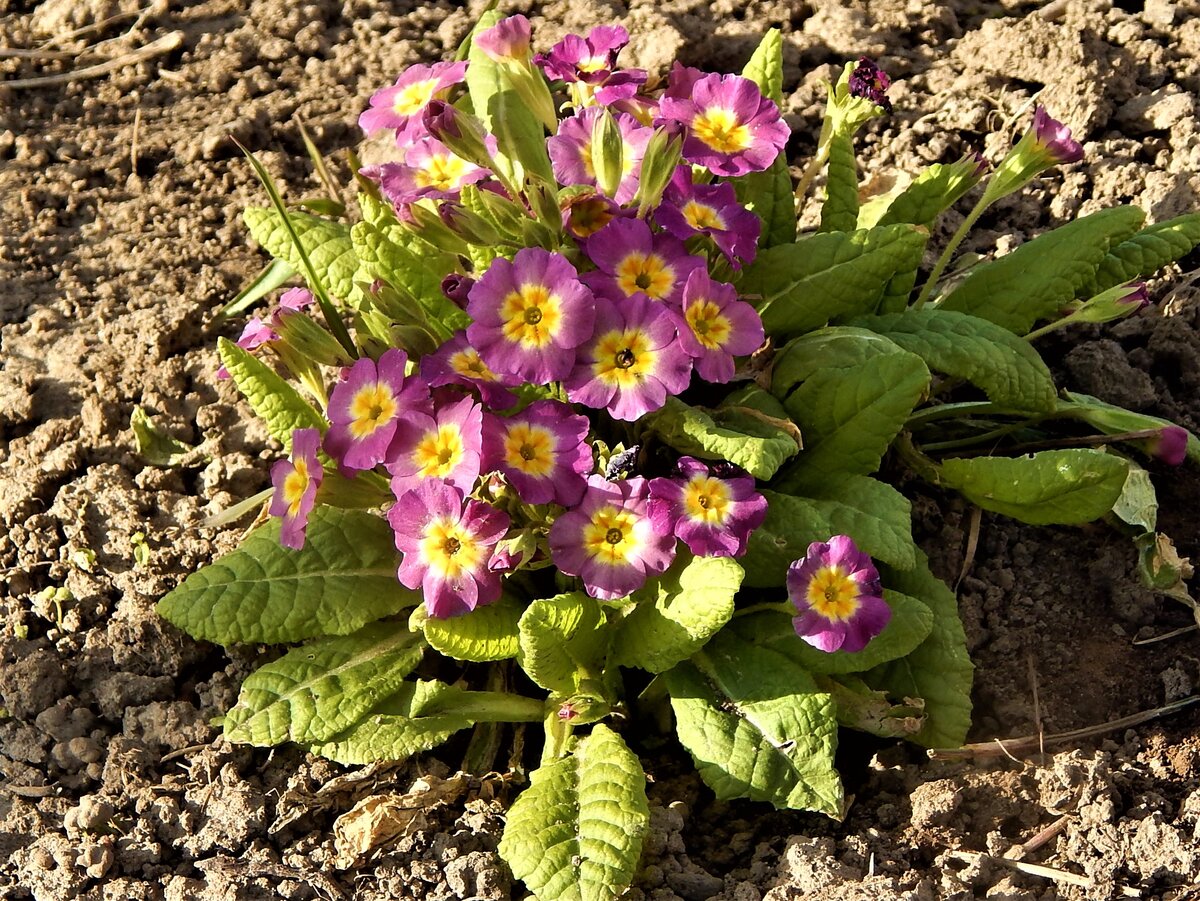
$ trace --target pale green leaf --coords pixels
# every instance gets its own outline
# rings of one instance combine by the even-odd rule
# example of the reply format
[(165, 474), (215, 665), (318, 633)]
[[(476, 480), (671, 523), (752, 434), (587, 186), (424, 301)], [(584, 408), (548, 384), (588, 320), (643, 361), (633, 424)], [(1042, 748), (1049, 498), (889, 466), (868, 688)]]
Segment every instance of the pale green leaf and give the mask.
[(605, 618), (597, 601), (580, 592), (574, 592), (531, 602), (519, 620), (519, 661), (528, 676), (542, 688), (564, 694), (571, 694), (578, 690), (583, 671), (591, 669), (603, 659), (608, 636), (604, 628)]
[[(351, 243), (349, 227), (343, 223), (300, 212), (289, 212), (288, 217), (315, 271), (334, 297), (345, 300), (351, 296), (354, 288), (353, 279), (358, 266), (358, 261)], [(273, 208), (249, 207), (243, 211), (243, 219), (256, 241), (273, 256), (284, 261), (296, 272), (303, 271), (302, 261), (280, 215)]]
[(326, 635), (345, 635), (366, 624), (420, 603), (420, 595), (400, 585), (396, 578), (398, 559), (391, 528), (381, 517), (358, 511), (317, 506), (310, 516), (305, 547), (297, 552), (279, 545), (279, 519), (252, 532), (237, 549), (193, 573), (158, 603), (158, 613), (194, 637), (222, 644), (242, 642), (286, 643)]
[(991, 321), (1019, 335), (1025, 335), (1038, 320), (1053, 317), (1091, 283), (1097, 270), (1113, 245), (1118, 245), (1136, 231), (1144, 220), (1144, 213), (1136, 207), (1120, 206), (1084, 216), (1025, 243), (1006, 255), (977, 267), (960, 286), (939, 302), (938, 308), (966, 313)]
[(1086, 298), (1126, 282), (1151, 276), (1165, 266), (1190, 253), (1200, 242), (1200, 212), (1194, 212), (1148, 226), (1127, 239), (1112, 247), (1101, 263), (1093, 280), (1086, 284), (1076, 296)]
[(1154, 533), (1157, 527), (1158, 502), (1155, 489), (1148, 472), (1144, 468), (1129, 460), (1129, 472), (1118, 500), (1114, 503), (1112, 511), (1121, 521), (1139, 528), (1148, 533)]
[(906, 698), (897, 703), (886, 691), (872, 689), (857, 675), (845, 674), (838, 676), (816, 676), (819, 687), (833, 696), (837, 709), (838, 722), (841, 726), (858, 730), (883, 738), (911, 739), (923, 729), (925, 724), (924, 701), (919, 698)]
[(920, 356), (932, 370), (966, 380), (982, 389), (990, 400), (998, 404), (1019, 409), (1044, 412), (1055, 409), (1056, 391), (1049, 369), (1030, 343), (990, 321), (973, 316), (942, 309), (922, 309), (880, 316), (859, 318), (848, 324), (882, 334), (904, 349)]
[(434, 649), (451, 658), (473, 662), (495, 661), (516, 657), (519, 651), (518, 625), (523, 607), (512, 596), (505, 595), (498, 602), (480, 607), (465, 615), (442, 619), (429, 617), (423, 605), (416, 609), (410, 620), (411, 626), (422, 630), (426, 640)]
[(130, 424), (137, 446), (137, 453), (151, 466), (179, 466), (190, 458), (202, 463), (204, 458), (195, 454), (196, 449), (175, 438), (155, 424), (141, 406), (135, 406), (131, 415)]
[(964, 742), (971, 723), (971, 692), (973, 669), (966, 647), (966, 641), (954, 593), (929, 570), (927, 558), (922, 553), (916, 567), (907, 571), (895, 571), (885, 566), (880, 568), (884, 585), (919, 599), (933, 611), (934, 621), (929, 637), (907, 656), (871, 670), (863, 677), (871, 687), (884, 690), (895, 698), (922, 698), (925, 702), (925, 725), (912, 739), (927, 747), (957, 747)]
[(690, 662), (683, 663), (664, 674), (675, 716), (678, 737), (695, 761), (699, 774), (719, 799), (748, 798), (771, 803), (778, 808), (820, 811), (839, 818), (843, 815), (844, 795), (834, 762), (837, 739), (836, 707), (830, 694), (818, 691), (811, 675), (782, 654), (723, 632)]
[(288, 381), (284, 379), (269, 366), (233, 342), (223, 337), (218, 340), (218, 353), (232, 379), (256, 413), (263, 421), (270, 435), (284, 445), (285, 451), (290, 453), (293, 430), (300, 428), (315, 428), (323, 432), (327, 427), (325, 420)]
[(637, 607), (621, 621), (613, 639), (613, 663), (660, 673), (691, 656), (728, 622), (734, 611), (734, 599), (743, 578), (743, 568), (732, 559), (681, 554), (669, 570), (632, 595), (631, 600)]
[(321, 639), (290, 651), (283, 657), (259, 668), (243, 683), (237, 703), (224, 718), (224, 735), (231, 741), (267, 746), (287, 741), (314, 742), (325, 740), (351, 726), (359, 717), (397, 689), (408, 673), (420, 662), (424, 647), (420, 637), (397, 623), (371, 624), (349, 636)]
[(835, 131), (830, 138), (825, 191), (826, 197), (822, 207), (819, 231), (825, 233), (838, 232), (847, 233), (856, 229), (859, 207), (857, 163), (853, 145), (853, 134), (845, 131)]
[(1100, 450), (1070, 449), (1040, 452), (1015, 458), (989, 457), (949, 458), (941, 463), (941, 484), (959, 491), (971, 502), (982, 508), (1033, 524), (1079, 524), (1096, 520), (1109, 512), (1120, 496), (1128, 474), (1128, 461)]
[(539, 901), (612, 901), (626, 889), (636, 871), (649, 818), (644, 775), (639, 759), (628, 749), (618, 734), (600, 723), (575, 749), (573, 755), (544, 764), (531, 774), (531, 785), (519, 796), (510, 809), (498, 852)]
[(893, 200), (876, 224), (883, 225), (906, 223), (930, 228), (938, 216), (969, 191), (979, 180), (975, 173), (977, 169), (977, 162), (970, 158), (947, 164), (934, 164), (925, 169), (912, 183)]
[(782, 34), (779, 28), (770, 28), (764, 34), (753, 54), (743, 69), (741, 76), (755, 82), (764, 97), (781, 107), (783, 100), (783, 43)]
[(642, 418), (642, 424), (651, 429), (667, 444), (682, 453), (708, 460), (726, 460), (739, 466), (759, 479), (769, 479), (786, 460), (796, 455), (800, 448), (794, 435), (780, 426), (789, 424), (785, 422), (775, 424), (769, 418), (753, 415), (755, 411), (729, 407), (708, 411), (690, 406), (671, 396), (662, 409)]
[(808, 235), (794, 242), (761, 250), (754, 262), (743, 270), (738, 291), (759, 309), (767, 333), (778, 338), (816, 329), (834, 318), (873, 313), (892, 277), (918, 267), (926, 238), (924, 231), (905, 224), (875, 229)]

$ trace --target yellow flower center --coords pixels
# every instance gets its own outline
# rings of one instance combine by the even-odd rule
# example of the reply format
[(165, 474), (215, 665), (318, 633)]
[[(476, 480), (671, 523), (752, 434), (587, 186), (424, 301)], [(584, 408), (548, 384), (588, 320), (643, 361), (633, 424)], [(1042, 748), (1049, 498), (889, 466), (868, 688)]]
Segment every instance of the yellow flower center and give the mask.
[(726, 230), (725, 222), (717, 210), (711, 206), (692, 200), (685, 204), (682, 210), (682, 214), (689, 225), (693, 228), (699, 230), (708, 228), (718, 230)]
[(360, 440), (369, 436), (392, 420), (397, 412), (397, 404), (389, 387), (383, 383), (377, 382), (362, 387), (352, 397), (349, 408), (351, 418), (349, 429), (353, 437)]
[(505, 464), (509, 467), (536, 478), (545, 477), (553, 471), (555, 462), (554, 454), (556, 443), (553, 435), (549, 430), (527, 423), (516, 423), (508, 431), (504, 441)]
[(584, 527), (583, 534), (584, 547), (590, 556), (603, 564), (615, 566), (624, 565), (640, 551), (642, 543), (635, 531), (636, 517), (632, 514), (611, 505), (606, 505), (593, 514), (591, 522)]
[(474, 348), (466, 348), (455, 353), (450, 357), (449, 364), (452, 370), (458, 375), (486, 382), (493, 382), (499, 379), (482, 359)]
[(721, 525), (728, 514), (731, 501), (730, 493), (727, 485), (720, 480), (709, 476), (698, 475), (692, 478), (684, 488), (683, 501), (685, 514), (692, 520), (700, 521), (708, 525)]
[(310, 482), (307, 464), (302, 458), (293, 461), (293, 470), (285, 477), (282, 489), (283, 498), (288, 505), (288, 515), (291, 519), (296, 517)]
[(728, 340), (732, 327), (729, 320), (715, 303), (709, 300), (700, 300), (689, 305), (685, 311), (685, 318), (698, 342), (706, 349), (720, 349)]
[(731, 110), (719, 107), (711, 107), (695, 117), (691, 125), (692, 134), (716, 152), (730, 154), (745, 150), (752, 145), (752, 136), (748, 127), (741, 123), (735, 113)]
[(569, 230), (578, 237), (587, 237), (598, 231), (614, 219), (614, 214), (604, 201), (598, 198), (571, 203), (569, 214)]
[(393, 110), (397, 115), (406, 116), (411, 116), (423, 109), (432, 99), (436, 89), (437, 83), (436, 79), (428, 79), (423, 81), (415, 82), (402, 88), (396, 95), (393, 101)]
[(596, 363), (592, 365), (595, 377), (609, 383), (625, 388), (638, 384), (653, 371), (657, 356), (645, 335), (637, 329), (608, 332), (599, 339), (596, 348)]
[(465, 451), (465, 447), (459, 427), (455, 425), (440, 426), (436, 432), (428, 433), (417, 445), (412, 454), (412, 460), (422, 478), (446, 478), (462, 463)]
[(675, 272), (662, 257), (654, 253), (642, 254), (634, 252), (625, 257), (617, 267), (617, 277), (618, 285), (626, 296), (631, 296), (640, 291), (655, 300), (662, 300), (670, 293), (676, 282)]
[(459, 578), (463, 573), (476, 570), (480, 564), (484, 549), (462, 525), (441, 517), (428, 524), (420, 544), (421, 559), (443, 579), (452, 580)]
[(423, 168), (416, 173), (415, 180), (419, 187), (432, 187), (444, 191), (452, 191), (461, 187), (462, 180), (472, 171), (472, 165), (454, 154), (437, 154), (431, 156)]
[(500, 311), (503, 333), (507, 339), (528, 349), (541, 349), (552, 343), (562, 321), (561, 300), (543, 284), (533, 283), (523, 285), (506, 296), (502, 302)]
[(807, 589), (807, 599), (812, 608), (820, 615), (828, 620), (839, 622), (853, 618), (859, 607), (859, 586), (841, 567), (834, 565), (820, 568), (814, 576)]

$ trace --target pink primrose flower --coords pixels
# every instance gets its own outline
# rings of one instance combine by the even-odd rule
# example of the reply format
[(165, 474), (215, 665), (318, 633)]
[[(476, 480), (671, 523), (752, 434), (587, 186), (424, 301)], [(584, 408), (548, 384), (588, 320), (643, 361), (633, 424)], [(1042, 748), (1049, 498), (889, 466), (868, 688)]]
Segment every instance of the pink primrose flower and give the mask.
[(410, 413), (397, 425), (394, 440), (389, 450), (385, 465), (390, 474), (392, 493), (398, 497), (428, 481), (445, 482), (468, 494), (473, 488), (480, 473), (482, 434), (482, 407), (469, 397), (461, 397), (446, 388), (434, 394), (434, 409), (431, 415), (421, 412)]
[(269, 509), (270, 515), (282, 517), (280, 541), (283, 546), (298, 550), (304, 546), (308, 518), (314, 506), (316, 494), (325, 473), (316, 455), (320, 444), (320, 434), (317, 429), (306, 428), (293, 430), (291, 455), (289, 459), (277, 461), (271, 468), (271, 478), (274, 489)]
[[(421, 374), (431, 387), (450, 385), (459, 385), (477, 390), (482, 401), (488, 408), (502, 410), (515, 405), (516, 398), (505, 386), (506, 382), (493, 372), (469, 343), (465, 331), (455, 334), (435, 352), (421, 359)], [(510, 378), (507, 383), (515, 381)]]
[(673, 236), (653, 233), (645, 221), (632, 218), (618, 218), (587, 239), (585, 250), (598, 269), (584, 275), (584, 279), (596, 293), (617, 301), (640, 293), (656, 301), (661, 301), (679, 309), (684, 285), (691, 272), (707, 268), (703, 257), (688, 254), (682, 242)]
[(444, 98), (450, 88), (464, 81), (468, 64), (464, 62), (439, 62), (431, 65), (414, 65), (405, 70), (393, 85), (376, 92), (370, 99), (370, 106), (359, 117), (360, 126), (368, 136), (384, 129), (396, 129), (397, 144), (404, 147), (423, 136), (422, 114), (431, 100)]
[(424, 413), (428, 407), (429, 395), (427, 385), (419, 379), (406, 378), (407, 356), (402, 350), (388, 349), (377, 362), (365, 357), (355, 362), (332, 392), (327, 412), (331, 425), (325, 437), (324, 450), (346, 470), (367, 470), (385, 461), (399, 422), (413, 413)]
[(538, 400), (522, 411), (506, 418), (485, 414), (483, 440), (483, 472), (501, 470), (525, 503), (536, 504), (554, 503), (568, 507), (578, 504), (586, 488), (586, 477), (593, 467), (592, 451), (586, 440), (589, 429), (588, 418), (573, 413), (571, 407), (555, 400)]
[(754, 259), (761, 230), (761, 219), (737, 202), (735, 191), (731, 184), (697, 185), (692, 183), (690, 167), (680, 166), (664, 194), (664, 201), (655, 212), (655, 220), (663, 229), (681, 240), (700, 234), (710, 236), (735, 269), (740, 269), (743, 262), (748, 263)]
[(805, 557), (792, 563), (787, 574), (788, 593), (799, 614), (792, 619), (797, 634), (811, 645), (825, 652), (844, 651), (853, 653), (862, 650), (872, 638), (881, 632), (890, 620), (892, 611), (883, 598), (878, 572), (868, 555), (861, 551), (847, 535), (831, 537), (828, 543), (818, 542), (811, 543)]
[[(587, 184), (596, 186), (597, 180), (592, 158), (592, 136), (602, 111), (600, 107), (588, 107), (571, 117), (562, 120), (557, 134), (547, 139), (547, 146), (556, 179), (563, 185)], [(653, 129), (641, 126), (630, 114), (616, 113), (615, 118), (622, 136), (622, 177), (614, 199), (619, 204), (627, 204), (636, 194), (641, 160), (646, 146), (653, 134)]]
[(745, 553), (750, 534), (764, 522), (768, 506), (765, 498), (755, 490), (755, 480), (747, 475), (729, 478), (717, 478), (703, 462), (690, 457), (682, 457), (678, 463), (679, 478), (656, 478), (650, 481), (649, 513), (657, 531), (674, 533), (697, 556), (737, 557)]
[(738, 299), (736, 290), (730, 285), (712, 280), (705, 270), (697, 270), (690, 275), (684, 289), (683, 318), (687, 327), (679, 330), (682, 347), (694, 358), (695, 371), (709, 383), (727, 383), (733, 378), (735, 371), (734, 357), (751, 354), (762, 345), (765, 335), (760, 316), (751, 305)]

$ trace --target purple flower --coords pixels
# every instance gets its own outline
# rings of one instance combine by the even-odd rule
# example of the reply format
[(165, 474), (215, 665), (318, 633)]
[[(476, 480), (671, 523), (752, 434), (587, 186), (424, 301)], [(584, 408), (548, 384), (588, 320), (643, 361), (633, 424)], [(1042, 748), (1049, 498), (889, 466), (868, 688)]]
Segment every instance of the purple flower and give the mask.
[(562, 208), (564, 228), (575, 238), (583, 239), (591, 236), (621, 215), (622, 210), (614, 201), (598, 193), (590, 193), (572, 196), (564, 199)]
[(850, 75), (847, 86), (850, 94), (855, 97), (865, 98), (890, 113), (892, 109), (892, 104), (886, 95), (891, 83), (889, 76), (870, 59), (864, 56), (859, 58), (857, 65)]
[(892, 611), (883, 598), (878, 573), (869, 556), (860, 550), (847, 535), (831, 537), (828, 543), (818, 542), (811, 543), (805, 557), (792, 563), (787, 574), (788, 595), (799, 612), (792, 620), (797, 634), (811, 645), (825, 652), (844, 651), (852, 653), (862, 650), (872, 638), (881, 632), (890, 620)]
[(756, 254), (757, 244), (761, 231), (761, 220), (737, 202), (735, 191), (731, 184), (697, 185), (692, 183), (690, 167), (680, 166), (664, 194), (664, 202), (655, 212), (656, 222), (665, 230), (676, 237), (684, 240), (698, 234), (709, 235), (735, 268), (740, 270), (742, 262), (752, 262)]
[(467, 62), (440, 62), (432, 65), (417, 65), (409, 67), (399, 77), (394, 85), (376, 92), (370, 99), (370, 107), (360, 115), (359, 124), (368, 135), (384, 129), (395, 129), (398, 144), (404, 145), (420, 137), (424, 131), (421, 122), (423, 111), (432, 99), (444, 96), (449, 88), (464, 81), (467, 68)]
[[(785, 146), (790, 132), (775, 103), (763, 97), (755, 83), (741, 76), (712, 74), (697, 79), (690, 87), (690, 94), (685, 97), (664, 96), (660, 102), (660, 117), (679, 122), (688, 127), (688, 135), (682, 147), (685, 160), (704, 166), (716, 175), (735, 176), (767, 169)], [(676, 89), (673, 83), (668, 93)]]
[(468, 341), (464, 331), (454, 335), (435, 352), (421, 359), (421, 375), (431, 387), (450, 385), (460, 385), (477, 390), (484, 404), (489, 408), (502, 410), (511, 407), (517, 399), (504, 385), (500, 378), (487, 365)]
[(664, 305), (653, 302), (643, 294), (636, 294), (618, 304), (603, 298), (596, 300), (595, 335), (580, 351), (578, 362), (565, 382), (570, 400), (595, 408), (606, 408), (615, 419), (631, 421), (664, 405), (668, 396), (680, 394), (689, 384), (692, 365), (691, 360), (677, 338), (681, 325), (677, 314)]
[(524, 15), (516, 15), (502, 19), (494, 26), (474, 36), (472, 44), (495, 62), (524, 62), (530, 59), (531, 24)]
[(504, 536), (511, 522), (506, 514), (483, 502), (464, 499), (463, 491), (437, 481), (427, 481), (399, 497), (388, 513), (388, 520), (395, 533), (395, 545), (403, 554), (397, 574), (399, 581), (408, 588), (422, 590), (427, 612), (433, 618), (443, 618), (463, 614), (497, 600), (501, 592), (501, 575), (487, 568), (493, 549)]
[(578, 503), (586, 488), (585, 476), (593, 469), (592, 450), (585, 440), (590, 427), (587, 418), (573, 413), (570, 406), (557, 401), (547, 399), (538, 401), (507, 419), (485, 413), (483, 439), (483, 471), (502, 471), (522, 500), (531, 504), (554, 503), (569, 507)]
[(271, 478), (274, 490), (269, 509), (270, 515), (282, 517), (280, 541), (283, 546), (299, 550), (304, 546), (306, 529), (309, 515), (314, 506), (316, 494), (325, 473), (316, 455), (321, 441), (318, 429), (307, 428), (293, 430), (291, 459), (277, 461), (271, 468)]
[(579, 281), (576, 270), (563, 256), (538, 248), (525, 248), (518, 252), (511, 263), (502, 257), (496, 259), (469, 292), (468, 311), (475, 321), (467, 329), (467, 337), (493, 371), (537, 384), (560, 380), (570, 372), (576, 356), (576, 348), (591, 336), (594, 318), (594, 301), (591, 291)]
[(1157, 459), (1171, 466), (1177, 466), (1182, 464), (1186, 458), (1187, 447), (1189, 434), (1186, 429), (1176, 426), (1167, 426), (1162, 429), (1158, 437), (1150, 440), (1147, 448), (1149, 453)]
[(691, 274), (684, 289), (683, 318), (688, 328), (680, 329), (680, 340), (683, 347), (693, 358), (696, 372), (709, 383), (727, 383), (733, 378), (735, 371), (734, 357), (751, 354), (762, 345), (765, 335), (760, 316), (750, 304), (739, 300), (735, 289), (730, 285), (712, 280), (705, 270), (697, 270)]
[(580, 504), (556, 518), (549, 534), (551, 558), (560, 571), (581, 578), (588, 594), (595, 598), (610, 599), (624, 597), (642, 586), (648, 577), (666, 570), (675, 556), (675, 535), (656, 530), (648, 512), (648, 486), (645, 479), (633, 478), (619, 482), (609, 482), (599, 475), (591, 475), (587, 481), (587, 490)]
[(279, 299), (279, 308), (294, 311), (303, 311), (315, 302), (315, 297), (308, 289), (300, 287), (294, 287), (285, 292)]
[[(462, 309), (466, 309), (470, 289), (475, 283), (476, 279), (463, 274), (452, 272), (445, 276), (441, 283), (441, 290), (444, 296)], [(442, 209), (446, 209), (448, 205), (443, 205)]]
[(380, 166), (379, 179), (381, 190), (392, 204), (411, 203), (423, 198), (444, 199), (456, 199), (462, 187), (485, 179), (491, 174), (489, 170), (480, 167), (454, 154), (444, 145), (432, 137), (424, 137), (414, 142), (406, 151), (404, 164), (385, 163)]
[(688, 254), (682, 242), (672, 236), (652, 233), (649, 225), (641, 219), (616, 219), (590, 237), (586, 243), (586, 252), (597, 267), (596, 271), (585, 274), (584, 280), (599, 294), (617, 301), (640, 293), (653, 300), (668, 303), (679, 309), (684, 285), (691, 271), (707, 268), (703, 258)]
[[(563, 185), (587, 184), (596, 185), (597, 179), (592, 157), (592, 136), (603, 109), (594, 106), (585, 109), (576, 115), (561, 121), (557, 134), (547, 139), (547, 146), (556, 179)], [(642, 126), (630, 115), (617, 112), (615, 119), (622, 136), (622, 177), (614, 199), (619, 204), (624, 204), (633, 199), (638, 187), (638, 170), (646, 145), (653, 134), (653, 130)]]
[(747, 475), (730, 478), (716, 478), (707, 465), (691, 457), (684, 457), (679, 460), (678, 469), (682, 479), (656, 478), (649, 483), (649, 512), (658, 533), (673, 532), (697, 556), (740, 556), (745, 553), (750, 533), (764, 522), (768, 507), (766, 499), (756, 491), (754, 479)]
[(1049, 157), (1053, 162), (1061, 164), (1075, 162), (1083, 158), (1083, 149), (1080, 143), (1073, 139), (1069, 128), (1051, 117), (1040, 103), (1036, 108), (1032, 128), (1035, 147)]
[(398, 497), (428, 481), (445, 482), (465, 492), (472, 490), (479, 475), (482, 438), (482, 408), (470, 397), (455, 397), (444, 389), (435, 396), (435, 408), (432, 415), (421, 412), (408, 413), (396, 427), (395, 436), (385, 464), (390, 474), (392, 493)]
[(378, 364), (369, 358), (357, 360), (332, 392), (327, 412), (331, 425), (325, 437), (325, 451), (347, 470), (366, 470), (384, 462), (399, 422), (413, 412), (426, 410), (428, 403), (428, 388), (422, 381), (405, 377), (408, 356), (401, 350), (389, 349), (380, 357)]
[[(252, 351), (269, 342), (277, 341), (279, 337), (278, 333), (264, 320), (257, 315), (247, 321), (236, 343), (241, 348), (248, 351)], [(226, 380), (232, 377), (223, 363), (218, 369), (216, 374), (218, 379)]]
[(593, 27), (585, 38), (569, 33), (546, 54), (538, 54), (534, 61), (542, 67), (548, 78), (572, 82), (580, 81), (594, 85), (603, 84), (615, 68), (619, 51), (629, 43), (629, 34), (623, 26), (601, 26)]
[(687, 99), (691, 96), (694, 85), (700, 80), (711, 74), (697, 68), (686, 66), (675, 59), (668, 75), (668, 85), (663, 94), (663, 99)]

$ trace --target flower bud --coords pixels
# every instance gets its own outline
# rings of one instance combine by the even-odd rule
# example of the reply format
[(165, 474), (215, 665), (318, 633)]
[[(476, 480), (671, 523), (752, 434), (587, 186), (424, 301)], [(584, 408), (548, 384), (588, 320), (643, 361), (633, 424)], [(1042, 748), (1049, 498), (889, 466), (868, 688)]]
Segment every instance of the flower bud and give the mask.
[(1040, 104), (1036, 109), (1032, 125), (998, 166), (986, 189), (985, 196), (991, 202), (1016, 191), (1044, 171), (1057, 165), (1079, 161), (1083, 156), (1083, 147), (1072, 138), (1070, 129), (1050, 116)]
[(459, 157), (483, 168), (492, 168), (494, 163), (487, 145), (487, 133), (481, 120), (456, 108), (445, 101), (434, 100), (429, 103), (423, 116), (423, 125), (430, 135), (443, 144)]
[(446, 226), (437, 210), (426, 205), (427, 201), (409, 204), (409, 211), (413, 221), (412, 229), (416, 235), (436, 248), (455, 254), (466, 254), (466, 243), (460, 236)]
[(491, 225), (476, 213), (457, 203), (446, 202), (439, 205), (438, 213), (444, 225), (469, 244), (480, 246), (494, 246), (501, 241), (500, 235)]
[(293, 370), (295, 359), (300, 358), (322, 365), (339, 366), (349, 365), (351, 361), (339, 342), (326, 330), (305, 313), (280, 307), (271, 315), (271, 325), (278, 334), (277, 350)]
[(615, 118), (608, 109), (603, 108), (593, 127), (590, 146), (592, 164), (599, 190), (608, 197), (616, 197), (624, 172), (624, 139)]
[(681, 134), (667, 126), (657, 128), (647, 144), (642, 162), (638, 192), (636, 196), (638, 203), (638, 216), (643, 217), (651, 210), (658, 206), (666, 189), (682, 159), (683, 138)]
[(452, 272), (445, 276), (441, 283), (441, 290), (444, 296), (461, 308), (465, 310), (467, 305), (470, 288), (475, 284), (475, 279), (466, 275)]

